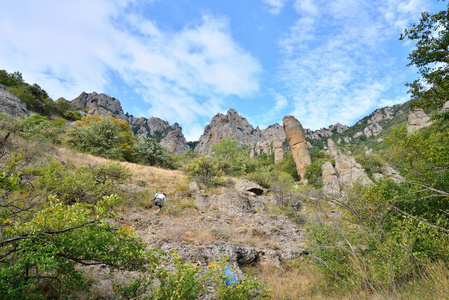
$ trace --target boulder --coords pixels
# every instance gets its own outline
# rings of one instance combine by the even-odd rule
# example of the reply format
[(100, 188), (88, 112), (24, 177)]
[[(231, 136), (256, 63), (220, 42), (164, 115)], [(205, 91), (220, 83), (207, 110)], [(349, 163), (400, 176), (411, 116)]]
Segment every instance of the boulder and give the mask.
[(305, 178), (306, 166), (311, 164), (311, 159), (308, 146), (306, 141), (305, 136), (304, 130), (300, 122), (293, 116), (289, 115), (284, 117), (283, 120), (284, 129), (289, 143), (292, 150), (293, 157), (301, 183)]
[(241, 191), (245, 191), (253, 193), (257, 195), (261, 195), (266, 191), (261, 186), (255, 183), (245, 179), (241, 179), (243, 180), (239, 180), (235, 185), (236, 190)]
[(103, 93), (99, 94), (95, 92), (90, 93), (82, 92), (78, 97), (71, 101), (72, 104), (83, 109), (87, 109), (87, 116), (96, 115), (103, 117), (111, 117), (123, 120), (128, 121), (125, 115), (120, 102), (118, 99), (109, 96)]
[(193, 203), (198, 209), (202, 210), (209, 209), (210, 205), (209, 201), (208, 200), (205, 196), (201, 196), (201, 195), (196, 197)]
[(199, 185), (196, 181), (191, 181), (193, 182), (190, 182), (189, 186), (189, 190), (192, 191), (198, 191), (200, 190), (200, 186)]
[(1, 110), (10, 115), (17, 116), (23, 116), (28, 114), (27, 105), (23, 102), (13, 93), (8, 90), (6, 86), (0, 84), (0, 110)]
[(223, 188), (222, 193), (218, 198), (215, 204), (219, 211), (233, 215), (239, 215), (244, 214), (253, 213), (259, 210), (267, 211), (266, 205), (255, 197), (249, 196), (232, 189)]

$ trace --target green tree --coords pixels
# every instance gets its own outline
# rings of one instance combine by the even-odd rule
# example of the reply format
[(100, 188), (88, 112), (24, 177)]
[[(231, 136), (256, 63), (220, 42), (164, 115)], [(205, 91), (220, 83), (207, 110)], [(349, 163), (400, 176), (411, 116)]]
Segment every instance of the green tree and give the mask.
[(427, 12), (423, 12), (419, 23), (413, 23), (409, 29), (405, 29), (403, 35), (402, 33), (399, 40), (409, 40), (416, 41), (416, 49), (412, 51), (408, 58), (410, 61), (409, 66), (413, 65), (419, 69), (420, 78), (406, 85), (410, 88), (408, 92), (412, 95), (413, 101), (412, 106), (424, 108), (440, 108), (445, 102), (449, 100), (449, 78), (448, 74), (449, 70), (449, 9), (446, 9), (434, 14)]
[(186, 165), (182, 168), (189, 174), (187, 175), (200, 183), (204, 184), (207, 188), (221, 182), (219, 179), (222, 175), (222, 172), (218, 165), (214, 160), (209, 157), (204, 156), (200, 156), (192, 160), (194, 161)]
[(149, 138), (144, 138), (138, 140), (136, 144), (133, 147), (133, 155), (135, 162), (143, 164), (153, 166), (157, 166), (170, 169), (175, 169), (175, 163), (168, 151), (158, 144), (155, 139)]
[(226, 174), (231, 175), (239, 175), (248, 173), (252, 172), (256, 169), (257, 165), (256, 160), (250, 159), (250, 150), (248, 146), (244, 145), (239, 145), (238, 141), (228, 138), (223, 140), (219, 143), (212, 145), (212, 157), (216, 159), (219, 163), (221, 168)]
[(93, 117), (95, 118), (84, 118), (68, 131), (68, 136), (66, 141), (68, 145), (74, 148), (94, 155), (112, 159), (117, 159), (122, 160), (130, 157), (132, 151), (131, 148), (134, 143), (132, 131), (127, 122), (110, 117), (103, 119)]

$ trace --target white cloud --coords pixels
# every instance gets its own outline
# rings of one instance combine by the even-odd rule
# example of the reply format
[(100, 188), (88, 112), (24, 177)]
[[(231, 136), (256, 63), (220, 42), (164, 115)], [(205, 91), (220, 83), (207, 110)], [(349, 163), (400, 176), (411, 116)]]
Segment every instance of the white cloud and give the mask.
[(286, 2), (288, 2), (288, 0), (262, 0), (264, 3), (271, 7), (270, 12), (270, 13), (275, 14), (279, 14), (282, 10)]
[[(281, 94), (290, 95), (286, 98), (293, 103), (294, 108), (292, 114), (296, 116), (306, 128), (316, 129), (340, 122), (351, 125), (366, 114), (383, 105), (391, 105), (407, 99), (404, 88), (393, 88), (405, 84), (405, 75), (400, 73), (393, 56), (389, 52), (388, 43), (397, 42), (400, 48), (397, 38), (403, 28), (398, 28), (400, 22), (409, 22), (413, 18), (418, 18), (416, 13), (423, 9), (419, 7), (425, 0), (390, 0), (385, 4), (378, 4), (370, 1), (342, 0), (327, 1), (319, 0), (313, 2), (297, 0), (295, 7), (299, 15), (297, 20), (279, 43), (284, 62), (278, 73), (278, 78), (284, 85), (285, 90)], [(318, 12), (314, 7), (320, 7)]]
[(309, 15), (315, 16), (318, 15), (320, 10), (316, 4), (315, 1), (311, 0), (296, 0), (295, 4), (294, 5), (295, 10), (300, 14)]
[(28, 82), (38, 82), (53, 98), (63, 96), (71, 100), (84, 91), (102, 92), (111, 84), (109, 75), (112, 71), (131, 87), (138, 91), (144, 100), (152, 104), (146, 117), (157, 116), (169, 121), (178, 123), (189, 130), (190, 139), (198, 133), (199, 123), (204, 116), (211, 116), (220, 110), (229, 95), (247, 96), (259, 91), (258, 75), (262, 70), (259, 61), (233, 41), (227, 19), (205, 16), (195, 24), (187, 26), (177, 31), (159, 27), (156, 23), (135, 11), (133, 5), (138, 4), (136, 0), (98, 0), (32, 1), (19, 0), (2, 3), (0, 14), (0, 35), (2, 39), (0, 46), (0, 65), (9, 71), (21, 71)]

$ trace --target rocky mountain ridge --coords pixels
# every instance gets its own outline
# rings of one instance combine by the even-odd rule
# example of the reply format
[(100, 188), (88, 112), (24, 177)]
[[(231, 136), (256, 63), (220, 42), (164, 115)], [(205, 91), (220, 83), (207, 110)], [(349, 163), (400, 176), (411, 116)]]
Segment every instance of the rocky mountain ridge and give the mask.
[[(247, 119), (239, 115), (232, 107), (225, 115), (220, 113), (214, 116), (209, 124), (205, 127), (204, 132), (201, 136), (195, 149), (196, 153), (210, 154), (212, 145), (226, 138), (234, 139), (243, 145), (251, 146), (251, 156), (255, 157), (263, 153), (270, 154), (274, 152), (275, 145), (283, 144), (283, 151), (287, 147), (285, 131), (282, 125), (276, 123), (262, 130), (258, 127), (254, 128)], [(155, 139), (167, 150), (172, 153), (183, 154), (189, 149), (181, 127), (176, 122), (172, 125), (162, 119), (154, 117), (149, 118), (141, 117), (137, 118), (124, 112), (119, 100), (102, 93), (90, 93), (82, 92), (78, 97), (69, 102), (83, 110), (85, 115), (91, 115), (108, 116), (127, 121), (136, 135)], [(376, 136), (389, 127), (388, 122), (401, 116), (405, 118), (408, 114), (409, 102), (388, 107), (378, 109), (368, 116), (363, 118), (353, 126), (349, 127), (340, 123), (316, 130), (305, 129), (305, 135), (310, 147), (317, 147), (322, 149), (327, 147), (327, 139), (331, 137), (339, 144), (352, 143), (358, 140)], [(20, 115), (29, 114), (24, 103), (5, 87), (0, 87), (0, 107), (9, 114)]]
[(82, 92), (79, 96), (70, 102), (74, 105), (85, 110), (87, 116), (93, 115), (97, 115), (105, 117), (112, 117), (126, 121), (130, 124), (133, 132), (138, 136), (146, 138), (153, 138), (157, 140), (161, 146), (171, 153), (180, 154), (184, 154), (188, 149), (187, 142), (182, 132), (182, 128), (176, 123), (169, 125), (169, 123), (159, 118), (153, 117), (149, 119), (142, 117), (136, 118), (123, 111), (120, 101), (103, 93), (99, 94), (95, 92), (91, 93)]

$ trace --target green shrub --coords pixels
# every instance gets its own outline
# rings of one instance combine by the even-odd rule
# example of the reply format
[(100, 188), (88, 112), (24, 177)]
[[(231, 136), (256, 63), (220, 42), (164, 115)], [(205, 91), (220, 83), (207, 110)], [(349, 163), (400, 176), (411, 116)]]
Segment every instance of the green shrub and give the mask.
[(322, 175), (322, 167), (328, 160), (328, 158), (321, 158), (312, 162), (312, 164), (308, 165), (306, 168), (305, 178), (308, 180), (308, 184), (309, 184), (317, 188), (321, 188), (323, 186)]
[(184, 166), (183, 168), (188, 174), (188, 176), (199, 183), (201, 183), (208, 187), (214, 186), (218, 182), (220, 182), (220, 177), (222, 176), (222, 172), (217, 163), (212, 159), (205, 156), (201, 156), (193, 160), (194, 161)]
[(163, 148), (157, 143), (155, 139), (147, 138), (139, 139), (133, 147), (133, 157), (136, 162), (147, 165), (163, 167), (169, 169), (175, 169), (175, 162), (172, 156)]

